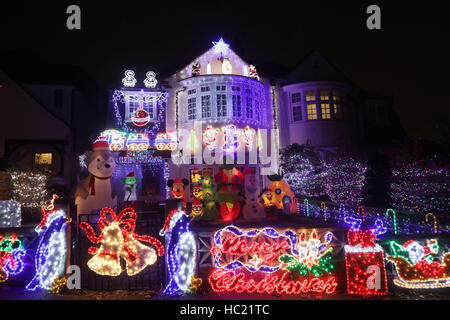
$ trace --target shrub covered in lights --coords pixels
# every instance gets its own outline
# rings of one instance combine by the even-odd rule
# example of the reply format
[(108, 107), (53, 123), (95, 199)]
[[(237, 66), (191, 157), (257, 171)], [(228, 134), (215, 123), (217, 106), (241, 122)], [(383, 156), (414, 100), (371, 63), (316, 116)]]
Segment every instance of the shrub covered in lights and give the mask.
[(341, 156), (326, 162), (325, 166), (324, 179), (323, 181), (326, 194), (330, 197), (333, 202), (337, 204), (342, 203), (349, 205), (360, 205), (363, 199), (362, 194), (366, 179), (365, 180), (365, 175), (367, 168), (367, 166), (351, 157), (347, 157)]
[(429, 212), (445, 214), (448, 209), (448, 203), (450, 195), (449, 190), (450, 172), (449, 168), (441, 167), (431, 161), (414, 161), (404, 160), (396, 163), (393, 167), (389, 195), (391, 199), (391, 204), (395, 209), (414, 212)]
[(13, 196), (13, 200), (14, 200), (20, 203), (22, 207), (38, 208), (45, 204), (45, 202), (48, 197), (46, 187), (47, 180), (48, 178), (46, 174), (40, 172), (34, 171), (21, 172), (17, 171), (11, 171), (11, 184)]
[(310, 197), (318, 197), (324, 195), (323, 181), (323, 169), (318, 152), (313, 147), (308, 145), (293, 144), (286, 147), (281, 153), (280, 161), (281, 165), (281, 169), (284, 174), (284, 178), (294, 191), (297, 196)]

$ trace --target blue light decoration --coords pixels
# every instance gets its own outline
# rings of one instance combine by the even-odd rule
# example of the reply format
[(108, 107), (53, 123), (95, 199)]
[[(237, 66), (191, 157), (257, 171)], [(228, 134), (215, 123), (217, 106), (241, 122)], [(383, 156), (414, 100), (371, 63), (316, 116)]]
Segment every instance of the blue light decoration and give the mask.
[(8, 280), (12, 276), (16, 276), (20, 274), (24, 269), (24, 259), (26, 252), (23, 248), (23, 241), (14, 233), (4, 235), (6, 234), (0, 234), (0, 283)]
[(168, 283), (163, 291), (163, 295), (173, 296), (182, 295), (187, 293), (192, 279), (195, 274), (197, 247), (194, 235), (190, 230), (190, 220), (189, 215), (182, 211), (173, 211), (167, 218), (164, 226), (160, 233), (161, 236), (166, 236), (166, 260), (168, 272)]
[(49, 211), (48, 208), (43, 210), (44, 216), (40, 224), (36, 227), (36, 231), (39, 235), (39, 244), (36, 252), (35, 261), (35, 275), (31, 281), (26, 287), (26, 290), (33, 291), (40, 289), (50, 290), (53, 283), (65, 273), (65, 266), (67, 249), (66, 228), (72, 219), (66, 217), (66, 213), (62, 210), (53, 208)]
[(345, 223), (349, 225), (351, 230), (361, 230), (360, 228), (362, 223), (362, 219), (361, 218), (357, 218), (349, 216), (345, 216), (344, 219)]

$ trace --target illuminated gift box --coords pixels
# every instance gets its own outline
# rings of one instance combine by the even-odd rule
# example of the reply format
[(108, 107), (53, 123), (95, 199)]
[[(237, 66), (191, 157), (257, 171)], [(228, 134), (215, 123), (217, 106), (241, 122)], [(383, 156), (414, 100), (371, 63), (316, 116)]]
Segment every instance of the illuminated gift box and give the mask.
[(355, 230), (349, 230), (348, 235), (348, 245), (345, 246), (345, 253), (347, 280), (347, 290), (349, 294), (354, 294), (363, 296), (380, 295), (386, 295), (388, 292), (385, 266), (383, 249), (379, 245), (375, 243), (375, 236), (372, 230), (363, 231)]
[(8, 228), (13, 227), (17, 228), (21, 226), (21, 208), (19, 203), (15, 201), (11, 200), (7, 200), (5, 201), (0, 201), (0, 228)]

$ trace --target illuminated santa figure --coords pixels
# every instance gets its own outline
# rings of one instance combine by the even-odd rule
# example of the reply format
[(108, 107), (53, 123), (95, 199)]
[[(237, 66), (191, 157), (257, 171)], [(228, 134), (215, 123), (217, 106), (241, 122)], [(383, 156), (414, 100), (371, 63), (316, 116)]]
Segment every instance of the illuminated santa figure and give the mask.
[(147, 111), (143, 110), (145, 109), (138, 108), (133, 114), (131, 117), (132, 122), (137, 126), (143, 126), (147, 125), (150, 121), (150, 117)]

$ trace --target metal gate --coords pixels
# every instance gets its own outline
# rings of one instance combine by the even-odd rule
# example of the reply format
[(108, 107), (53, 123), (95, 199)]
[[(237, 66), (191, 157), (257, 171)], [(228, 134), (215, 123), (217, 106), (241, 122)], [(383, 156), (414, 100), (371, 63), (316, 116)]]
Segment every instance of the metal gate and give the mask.
[[(90, 269), (87, 264), (88, 260), (92, 258), (92, 255), (88, 253), (88, 248), (94, 245), (86, 238), (86, 233), (78, 227), (75, 246), (76, 264), (81, 268), (81, 289), (86, 290), (151, 290), (160, 291), (166, 281), (165, 266), (165, 256), (162, 257), (158, 256), (156, 263), (150, 266), (148, 266), (139, 273), (133, 276), (128, 276), (125, 270), (121, 275), (115, 277), (99, 275)], [(164, 207), (160, 205), (160, 209), (153, 211), (138, 212), (138, 217), (136, 223), (136, 233), (140, 235), (149, 235), (159, 240), (164, 244), (164, 240), (159, 236), (159, 232), (164, 222)], [(80, 214), (77, 226), (82, 222), (87, 222), (92, 226), (95, 231), (96, 235), (100, 235), (100, 230), (96, 222), (98, 215)], [(124, 268), (125, 262), (122, 258), (121, 264)]]

